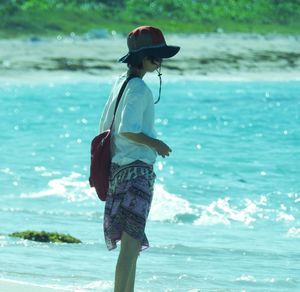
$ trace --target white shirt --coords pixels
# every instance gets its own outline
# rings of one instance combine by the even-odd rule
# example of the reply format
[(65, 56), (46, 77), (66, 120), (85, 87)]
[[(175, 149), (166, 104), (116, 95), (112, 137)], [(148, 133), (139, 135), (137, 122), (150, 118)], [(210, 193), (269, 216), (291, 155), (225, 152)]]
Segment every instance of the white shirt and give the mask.
[[(149, 164), (154, 164), (157, 154), (154, 149), (145, 145), (132, 141), (119, 134), (125, 132), (138, 133), (142, 133), (153, 138), (157, 137), (154, 128), (154, 99), (151, 91), (144, 81), (141, 78), (135, 77), (128, 82), (120, 101), (116, 114), (112, 134), (112, 141), (111, 145), (112, 157), (112, 162), (122, 165), (130, 163), (136, 160), (140, 160)], [(126, 73), (117, 79), (106, 104), (100, 120), (100, 132), (102, 132), (110, 127), (117, 98), (122, 85), (126, 78)]]

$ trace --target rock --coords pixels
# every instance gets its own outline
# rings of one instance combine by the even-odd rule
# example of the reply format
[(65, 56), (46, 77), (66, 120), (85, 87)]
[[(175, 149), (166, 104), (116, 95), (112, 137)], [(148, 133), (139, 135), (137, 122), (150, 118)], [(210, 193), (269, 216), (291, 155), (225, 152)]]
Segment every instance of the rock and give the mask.
[(75, 238), (68, 234), (61, 234), (56, 232), (36, 231), (29, 230), (25, 231), (19, 232), (15, 232), (9, 235), (9, 236), (14, 237), (18, 237), (29, 240), (41, 242), (65, 243), (81, 243), (80, 239)]
[(39, 42), (42, 40), (40, 38), (36, 36), (32, 36), (29, 40), (34, 43)]

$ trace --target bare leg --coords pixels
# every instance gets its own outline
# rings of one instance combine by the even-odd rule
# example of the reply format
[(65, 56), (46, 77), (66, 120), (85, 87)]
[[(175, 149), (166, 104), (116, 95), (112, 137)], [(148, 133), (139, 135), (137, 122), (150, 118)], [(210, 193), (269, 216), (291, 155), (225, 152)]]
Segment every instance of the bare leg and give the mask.
[(134, 292), (134, 283), (135, 277), (136, 263), (140, 248), (140, 242), (128, 235), (127, 233), (123, 232), (121, 240), (121, 248), (116, 268), (115, 277), (115, 285), (114, 292)]
[(131, 269), (128, 280), (127, 279), (126, 290), (124, 291), (129, 292), (133, 292), (134, 290), (135, 279), (136, 267), (136, 261), (135, 261)]

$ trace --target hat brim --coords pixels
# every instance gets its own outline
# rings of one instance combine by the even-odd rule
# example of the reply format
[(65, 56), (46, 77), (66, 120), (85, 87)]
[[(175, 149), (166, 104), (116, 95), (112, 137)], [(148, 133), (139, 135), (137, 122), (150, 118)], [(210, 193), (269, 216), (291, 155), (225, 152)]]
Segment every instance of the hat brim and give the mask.
[(155, 48), (146, 48), (137, 52), (130, 52), (128, 53), (124, 56), (119, 59), (119, 62), (126, 63), (130, 62), (131, 58), (138, 55), (143, 57), (147, 56), (151, 56), (158, 57), (163, 59), (166, 58), (170, 58), (176, 55), (180, 49), (180, 47), (178, 46), (167, 46), (166, 44), (166, 46)]

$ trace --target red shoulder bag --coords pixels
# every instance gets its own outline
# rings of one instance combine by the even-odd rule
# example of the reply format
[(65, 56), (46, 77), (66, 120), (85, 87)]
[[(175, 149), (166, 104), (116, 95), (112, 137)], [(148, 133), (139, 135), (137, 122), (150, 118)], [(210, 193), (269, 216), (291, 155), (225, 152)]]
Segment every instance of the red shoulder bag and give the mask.
[(109, 129), (101, 133), (94, 138), (91, 143), (91, 154), (90, 173), (89, 182), (91, 187), (95, 187), (98, 196), (101, 201), (105, 201), (106, 200), (109, 184), (109, 180), (111, 161), (111, 146), (110, 148), (111, 140), (111, 134), (117, 108), (124, 91), (129, 80), (137, 76), (129, 76), (124, 82), (121, 88), (117, 98), (116, 105), (114, 111), (113, 119), (111, 125)]

